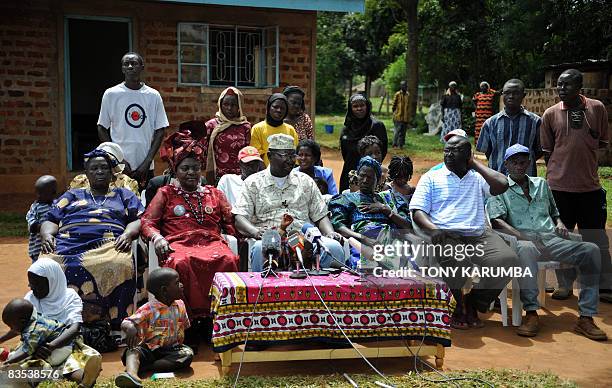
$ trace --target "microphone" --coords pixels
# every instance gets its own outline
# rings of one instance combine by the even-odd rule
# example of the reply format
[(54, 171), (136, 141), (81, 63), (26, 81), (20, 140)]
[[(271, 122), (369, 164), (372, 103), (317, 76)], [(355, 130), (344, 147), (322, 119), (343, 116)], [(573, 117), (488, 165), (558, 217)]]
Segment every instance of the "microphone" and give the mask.
[[(287, 242), (291, 250), (295, 251), (299, 262), (298, 262), (296, 266), (296, 270), (290, 275), (290, 278), (297, 279), (303, 279), (307, 277), (306, 270), (303, 259), (302, 255), (302, 251), (304, 247), (304, 237), (299, 231), (295, 231), (288, 237)], [(304, 268), (304, 272), (300, 272), (300, 263)]]
[(320, 243), (322, 236), (321, 232), (317, 227), (312, 224), (308, 223), (304, 223), (302, 227), (302, 231), (307, 241), (313, 245), (313, 252), (316, 256), (316, 270), (310, 271), (310, 275), (317, 276), (324, 276), (329, 275), (329, 272), (320, 268), (320, 254), (316, 254), (322, 250), (331, 255), (327, 248)]
[(262, 255), (266, 261), (266, 265), (264, 270), (262, 273), (262, 277), (267, 277), (271, 273), (275, 275), (274, 270), (278, 265), (277, 259), (281, 256), (281, 238), (279, 233), (275, 230), (270, 229), (266, 230), (262, 236), (261, 243)]
[(287, 242), (291, 249), (296, 252), (297, 257), (300, 263), (304, 265), (302, 254), (302, 250), (304, 249), (304, 236), (298, 231), (294, 231), (288, 238)]

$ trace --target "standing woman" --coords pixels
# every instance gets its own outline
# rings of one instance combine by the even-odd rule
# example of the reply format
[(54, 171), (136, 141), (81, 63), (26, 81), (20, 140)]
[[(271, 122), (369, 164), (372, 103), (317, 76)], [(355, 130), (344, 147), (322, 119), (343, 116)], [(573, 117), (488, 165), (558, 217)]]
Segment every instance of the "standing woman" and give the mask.
[(293, 126), (284, 122), (284, 120), (287, 116), (288, 112), (288, 101), (286, 95), (279, 93), (274, 93), (268, 99), (266, 109), (266, 117), (265, 121), (260, 122), (254, 125), (251, 131), (251, 140), (250, 145), (256, 148), (263, 159), (265, 166), (269, 167), (268, 151), (269, 145), (268, 140), (269, 136), (276, 134), (285, 134), (293, 137), (295, 146), (297, 147), (299, 140), (297, 132)]
[(372, 106), (370, 101), (366, 97), (361, 94), (354, 94), (348, 101), (347, 111), (340, 139), (340, 146), (344, 162), (343, 168), (340, 179), (340, 192), (349, 188), (349, 182), (348, 175), (350, 170), (355, 170), (361, 157), (358, 146), (359, 140), (368, 135), (376, 136), (380, 141), (381, 145), (382, 159), (383, 161), (387, 153), (388, 141), (387, 132), (384, 124), (371, 115)]
[(479, 84), (480, 91), (474, 94), (473, 99), (475, 106), (475, 115), (476, 119), (475, 126), (475, 144), (477, 144), (481, 129), (485, 121), (494, 114), (493, 107), (494, 98), (496, 94), (496, 90), (490, 88), (489, 82), (483, 81)]
[(288, 103), (288, 112), (287, 116), (284, 120), (284, 122), (293, 126), (298, 134), (299, 140), (314, 139), (314, 133), (313, 124), (309, 115), (305, 113), (305, 105), (304, 101), (305, 93), (302, 89), (297, 86), (288, 86), (283, 90), (283, 94), (287, 97)]
[(443, 141), (445, 135), (450, 131), (461, 128), (461, 110), (462, 100), (457, 90), (457, 84), (454, 80), (449, 83), (449, 88), (440, 103), (442, 110), (443, 125), (441, 135), (441, 140)]
[(243, 112), (243, 95), (237, 88), (228, 87), (221, 94), (218, 100), (218, 109), (214, 118), (206, 122), (207, 137), (205, 143), (207, 147), (205, 162), (205, 178), (209, 184), (214, 185), (220, 177), (226, 174), (240, 174), (240, 168), (238, 164), (238, 152), (244, 147), (249, 145), (251, 134), (251, 126)]

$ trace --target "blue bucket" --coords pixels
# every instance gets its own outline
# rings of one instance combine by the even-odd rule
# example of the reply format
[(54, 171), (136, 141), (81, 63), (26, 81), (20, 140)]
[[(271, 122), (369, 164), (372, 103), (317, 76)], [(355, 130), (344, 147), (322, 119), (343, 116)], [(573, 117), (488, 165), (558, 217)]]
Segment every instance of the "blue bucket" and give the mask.
[(335, 126), (327, 124), (326, 126), (325, 124), (325, 129), (326, 133), (331, 134), (333, 133), (334, 127)]

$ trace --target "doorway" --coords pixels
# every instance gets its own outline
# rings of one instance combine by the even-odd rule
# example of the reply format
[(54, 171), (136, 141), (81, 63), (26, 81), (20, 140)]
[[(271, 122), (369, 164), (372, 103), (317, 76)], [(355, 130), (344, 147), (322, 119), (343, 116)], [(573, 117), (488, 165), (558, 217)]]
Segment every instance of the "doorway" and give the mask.
[(92, 150), (99, 144), (97, 133), (97, 123), (102, 97), (105, 90), (119, 83), (124, 79), (121, 69), (121, 57), (132, 49), (131, 23), (129, 19), (121, 18), (112, 18), (73, 16), (66, 16), (65, 21), (65, 89), (67, 166), (69, 171), (83, 170), (83, 154)]

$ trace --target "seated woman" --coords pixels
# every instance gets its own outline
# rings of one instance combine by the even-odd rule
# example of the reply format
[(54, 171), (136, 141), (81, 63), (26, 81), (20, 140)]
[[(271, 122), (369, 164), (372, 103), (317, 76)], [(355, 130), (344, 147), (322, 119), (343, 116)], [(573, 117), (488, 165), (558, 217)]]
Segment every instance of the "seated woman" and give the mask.
[(321, 157), (320, 145), (313, 140), (307, 139), (300, 141), (296, 149), (297, 159), (299, 166), (294, 169), (310, 176), (313, 178), (320, 178), (325, 180), (327, 184), (327, 194), (334, 195), (338, 194), (337, 186), (333, 176), (333, 170), (330, 168), (322, 167), (318, 165)]
[[(146, 188), (145, 195), (146, 207), (150, 203), (160, 188), (167, 185), (173, 185), (178, 186), (179, 184), (174, 175), (173, 157), (174, 153), (180, 149), (184, 143), (188, 143), (191, 140), (198, 141), (203, 148), (203, 140), (206, 134), (206, 128), (203, 121), (193, 121), (185, 122), (180, 125), (178, 131), (165, 138), (160, 148), (160, 158), (168, 164), (168, 167), (161, 176), (156, 176), (150, 180)], [(202, 175), (201, 180), (202, 185), (207, 184), (205, 179)]]
[[(411, 230), (408, 206), (401, 198), (396, 198), (387, 191), (378, 193), (374, 191), (382, 174), (380, 163), (367, 155), (359, 160), (357, 171), (360, 191), (347, 193), (334, 197), (330, 202), (328, 207), (331, 213), (331, 221), (336, 231), (346, 238), (353, 237), (362, 243), (361, 254), (370, 260), (374, 257), (373, 246), (391, 244), (396, 240), (402, 238), (400, 230)], [(403, 264), (400, 257), (387, 258), (379, 264), (391, 268), (397, 268)], [(355, 250), (351, 248), (351, 265), (355, 267), (360, 255)]]
[[(68, 287), (66, 278), (60, 265), (56, 262), (48, 258), (40, 258), (28, 268), (28, 280), (31, 291), (26, 294), (24, 298), (30, 302), (38, 312), (43, 314), (47, 318), (54, 319), (64, 324), (66, 328), (60, 336), (54, 340), (41, 346), (37, 351), (40, 358), (23, 362), (20, 367), (27, 369), (50, 367), (41, 358), (45, 358), (46, 354), (73, 342), (72, 353), (60, 366), (56, 367), (62, 374), (64, 378), (77, 382), (80, 387), (92, 387), (101, 371), (102, 356), (94, 349), (84, 344), (80, 331), (83, 320), (82, 315), (83, 304), (79, 296), (73, 289)], [(16, 332), (11, 331), (0, 337), (1, 343), (20, 334)]]
[[(110, 184), (110, 188), (114, 188), (116, 187), (128, 189), (138, 196), (140, 195), (138, 182), (127, 175), (123, 172), (129, 172), (129, 166), (124, 159), (124, 155), (122, 149), (118, 144), (111, 142), (103, 142), (95, 149), (104, 151), (108, 153), (110, 157), (116, 160), (117, 164), (113, 169), (114, 177)], [(80, 174), (75, 176), (69, 185), (69, 189), (76, 189), (80, 188), (89, 189), (90, 185), (86, 174)]]
[(407, 156), (393, 156), (388, 168), (390, 192), (394, 197), (400, 197), (405, 203), (409, 204), (415, 189), (414, 187), (410, 186), (409, 182), (412, 178), (413, 172), (413, 165), (411, 159)]
[(215, 272), (235, 272), (238, 268), (238, 258), (234, 255), (221, 233), (236, 234), (230, 206), (224, 194), (214, 186), (200, 186), (201, 158), (204, 153), (200, 143), (193, 139), (183, 138), (184, 144), (175, 150), (171, 164), (179, 186), (170, 185), (160, 188), (142, 217), (142, 233), (144, 238), (153, 242), (160, 265), (172, 268), (177, 271), (184, 286), (184, 298), (189, 311), (190, 319), (205, 318), (210, 316), (210, 300), (208, 296)]
[(206, 151), (204, 163), (206, 181), (214, 186), (224, 174), (241, 174), (238, 159), (239, 151), (250, 144), (251, 134), (251, 125), (243, 112), (243, 95), (237, 88), (228, 87), (221, 94), (218, 100), (218, 110), (213, 118), (206, 122), (207, 135), (204, 147)]
[(55, 201), (46, 221), (41, 226), (42, 257), (50, 257), (62, 265), (69, 285), (75, 289), (84, 301), (86, 310), (90, 304), (97, 305), (102, 317), (110, 318), (112, 330), (119, 331), (121, 321), (134, 309), (133, 300), (136, 289), (134, 263), (131, 252), (131, 242), (138, 236), (140, 228), (139, 217), (144, 209), (134, 193), (124, 188), (109, 188), (113, 175), (112, 171), (117, 167), (117, 160), (103, 150), (97, 149), (85, 155), (85, 166), (90, 188), (70, 189)]

